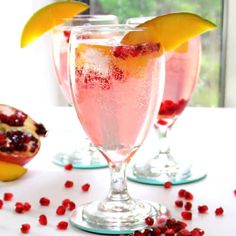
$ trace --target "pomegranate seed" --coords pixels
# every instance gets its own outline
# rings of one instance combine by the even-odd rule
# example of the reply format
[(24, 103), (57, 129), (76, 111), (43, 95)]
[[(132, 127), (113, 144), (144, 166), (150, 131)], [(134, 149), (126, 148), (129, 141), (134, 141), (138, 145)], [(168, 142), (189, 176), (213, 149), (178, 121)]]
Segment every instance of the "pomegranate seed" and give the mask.
[(65, 208), (69, 207), (70, 201), (71, 203), (70, 199), (64, 199), (62, 202), (62, 206), (66, 207)]
[(60, 221), (57, 225), (57, 229), (60, 230), (66, 230), (68, 227), (68, 222), (64, 221)]
[(158, 119), (157, 124), (162, 125), (167, 125), (168, 123), (168, 122), (162, 119)]
[(190, 211), (192, 208), (192, 203), (190, 202), (186, 202), (184, 206), (184, 207), (186, 211)]
[(19, 213), (23, 213), (24, 209), (24, 207), (23, 203), (19, 202), (18, 201), (15, 205), (15, 212)]
[(154, 223), (154, 219), (151, 217), (146, 217), (145, 220), (146, 225), (148, 226), (152, 226)]
[(4, 201), (11, 201), (13, 198), (13, 194), (11, 193), (4, 193), (4, 198), (3, 196)]
[(186, 228), (187, 226), (187, 224), (181, 221), (177, 221), (171, 228), (172, 228), (176, 231), (174, 232), (179, 232), (181, 230)]
[(175, 202), (175, 206), (179, 208), (182, 208), (183, 206), (183, 201), (181, 200), (176, 200)]
[(22, 224), (21, 227), (21, 231), (24, 235), (25, 234), (29, 233), (30, 229), (30, 224)]
[(236, 196), (236, 188), (234, 191), (234, 195)]
[(164, 188), (168, 189), (172, 187), (172, 183), (169, 181), (168, 181), (164, 183)]
[(187, 191), (186, 190), (184, 197), (186, 200), (193, 200), (193, 194)]
[(50, 200), (48, 198), (44, 197), (42, 197), (39, 202), (40, 202), (40, 205), (43, 206), (49, 206), (50, 202)]
[(173, 227), (176, 223), (176, 221), (173, 217), (172, 219), (168, 219), (166, 222), (167, 227), (169, 228), (173, 228)]
[(180, 189), (178, 193), (178, 195), (180, 198), (184, 198), (185, 196), (186, 190), (182, 189)]
[(72, 201), (69, 202), (68, 210), (71, 211), (75, 209), (76, 208), (76, 204)]
[(133, 234), (135, 236), (144, 236), (144, 234), (140, 231), (136, 230)]
[(73, 165), (69, 163), (70, 164), (65, 165), (64, 168), (64, 169), (69, 171), (73, 169)]
[(182, 213), (181, 211), (181, 215), (184, 220), (192, 220), (192, 213), (188, 211), (183, 211)]
[(89, 191), (90, 186), (91, 185), (87, 183), (81, 186), (82, 191), (86, 192)]
[(222, 207), (220, 207), (215, 210), (215, 215), (218, 216), (223, 215), (224, 211)]
[(174, 236), (175, 235), (175, 231), (172, 229), (167, 229), (165, 233), (165, 236)]
[(175, 235), (178, 236), (191, 236), (191, 232), (185, 229), (184, 229), (180, 231)]
[(3, 205), (3, 200), (0, 199), (0, 209), (2, 209)]
[(72, 188), (74, 184), (73, 181), (67, 180), (64, 185), (66, 189), (67, 188)]
[(205, 233), (202, 229), (198, 228), (194, 228), (191, 232), (191, 236), (203, 236)]
[(66, 210), (67, 209), (63, 206), (58, 206), (57, 211), (56, 209), (56, 214), (59, 215), (64, 215)]
[(159, 225), (158, 228), (160, 229), (161, 233), (165, 233), (168, 228), (166, 225)]
[(24, 210), (25, 211), (29, 211), (31, 208), (31, 204), (27, 202), (25, 202), (23, 206)]
[(40, 225), (47, 225), (47, 219), (46, 215), (42, 215), (44, 214), (40, 215), (38, 220)]
[(158, 228), (153, 228), (152, 232), (153, 230), (153, 234), (151, 235), (156, 235), (157, 236), (161, 235), (161, 230), (157, 227)]
[(207, 213), (208, 209), (208, 206), (206, 205), (200, 205), (202, 206), (198, 206), (198, 211), (200, 214), (204, 214)]

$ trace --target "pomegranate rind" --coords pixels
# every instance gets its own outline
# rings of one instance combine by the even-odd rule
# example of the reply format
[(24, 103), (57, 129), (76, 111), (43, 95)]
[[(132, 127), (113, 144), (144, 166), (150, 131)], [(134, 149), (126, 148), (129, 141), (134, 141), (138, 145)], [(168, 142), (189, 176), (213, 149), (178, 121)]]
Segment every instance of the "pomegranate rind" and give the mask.
[(38, 123), (36, 123), (33, 119), (23, 112), (18, 109), (14, 108), (14, 107), (3, 104), (0, 104), (0, 114), (4, 114), (9, 116), (16, 113), (17, 112), (21, 112), (21, 113), (26, 115), (27, 117), (24, 121), (23, 125), (15, 126), (10, 126), (9, 124), (5, 123), (3, 123), (0, 119), (0, 134), (4, 134), (7, 132), (12, 132), (19, 131), (31, 136), (36, 140), (37, 140), (37, 145), (33, 151), (11, 151), (13, 152), (6, 151), (4, 152), (0, 150), (0, 161), (2, 161), (19, 165), (24, 165), (31, 161), (35, 155), (39, 152), (41, 146), (40, 137), (44, 135), (40, 134), (39, 136), (36, 132)]

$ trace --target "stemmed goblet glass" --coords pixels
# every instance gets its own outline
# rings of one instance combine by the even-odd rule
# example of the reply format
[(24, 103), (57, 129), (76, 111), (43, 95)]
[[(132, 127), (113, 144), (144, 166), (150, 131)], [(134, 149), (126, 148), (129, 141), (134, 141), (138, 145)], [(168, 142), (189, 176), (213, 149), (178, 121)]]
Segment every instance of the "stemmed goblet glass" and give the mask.
[[(118, 24), (118, 18), (114, 15), (78, 15), (73, 18), (66, 20), (65, 23), (54, 28), (52, 32), (52, 57), (53, 65), (55, 69), (56, 78), (62, 92), (68, 104), (73, 105), (70, 89), (67, 69), (68, 65), (67, 60), (67, 53), (71, 30), (74, 27), (84, 25), (112, 24)], [(59, 146), (61, 146), (61, 151), (56, 154), (53, 160), (54, 163), (64, 166), (70, 163), (72, 164), (74, 168), (95, 168), (106, 167), (107, 164), (102, 156), (96, 149), (86, 136), (83, 139), (78, 136), (78, 130), (67, 130), (63, 135), (63, 144)]]
[[(104, 200), (91, 202), (80, 206), (71, 214), (70, 221), (74, 226), (90, 232), (106, 234), (125, 234), (137, 229), (145, 228), (145, 218), (149, 216), (154, 218), (170, 216), (168, 210), (160, 204), (131, 198), (127, 190), (126, 171), (126, 166), (139, 148), (147, 134), (148, 130), (153, 124), (155, 115), (162, 98), (164, 78), (164, 60), (162, 46), (156, 43), (145, 43), (137, 45), (126, 45), (121, 43), (121, 39), (127, 32), (140, 31), (144, 29), (135, 29), (126, 25), (119, 25), (107, 26), (82, 27), (72, 30), (70, 42), (70, 77), (74, 106), (81, 124), (88, 136), (105, 158), (109, 166), (111, 174), (111, 182), (109, 194)], [(86, 35), (91, 35), (94, 37), (81, 40)]]
[[(200, 69), (201, 49), (201, 41), (200, 36), (188, 40), (173, 51), (165, 53), (166, 66), (165, 69), (165, 83), (164, 94), (154, 127), (158, 137), (158, 145), (159, 150), (157, 154), (145, 161), (140, 161), (134, 162), (131, 166), (128, 178), (132, 180), (143, 183), (152, 184), (159, 184), (161, 185), (168, 181), (177, 184), (187, 183), (199, 180), (205, 177), (206, 175), (205, 171), (190, 164), (188, 160), (179, 161), (171, 154), (170, 141), (171, 129), (180, 115), (184, 110), (190, 100), (199, 76)], [(127, 20), (127, 24), (134, 24), (136, 25), (151, 18), (145, 17), (138, 18), (131, 18)]]

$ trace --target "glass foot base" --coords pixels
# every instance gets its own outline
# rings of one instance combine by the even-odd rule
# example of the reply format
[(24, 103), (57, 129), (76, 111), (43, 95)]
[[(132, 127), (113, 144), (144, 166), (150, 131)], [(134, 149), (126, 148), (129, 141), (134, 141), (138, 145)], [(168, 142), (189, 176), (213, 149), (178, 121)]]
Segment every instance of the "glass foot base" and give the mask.
[(53, 161), (53, 163), (58, 164), (56, 165), (64, 166), (68, 164), (72, 164), (74, 169), (89, 169), (104, 168), (108, 166), (107, 162), (104, 157), (96, 156), (96, 158), (94, 153), (92, 158), (91, 156), (87, 156), (81, 153), (80, 153), (75, 152), (70, 154), (62, 153), (58, 153), (54, 156)]
[[(145, 219), (146, 217), (150, 216), (156, 219), (165, 219), (170, 217), (170, 214), (167, 208), (159, 204), (151, 202), (145, 201), (135, 201), (135, 207), (130, 212), (129, 210), (125, 211), (119, 212), (119, 210), (105, 212), (99, 209), (101, 203), (96, 201), (96, 202), (89, 203), (81, 206), (71, 213), (70, 222), (73, 226), (82, 230), (94, 233), (103, 234), (119, 234), (130, 234), (136, 230), (140, 230), (146, 228)], [(95, 215), (89, 215), (88, 211), (89, 212), (93, 212)]]
[(129, 180), (140, 183), (148, 184), (153, 185), (164, 185), (165, 182), (169, 181), (174, 185), (185, 184), (194, 182), (199, 181), (206, 177), (207, 175), (206, 171), (201, 168), (203, 167), (187, 165), (176, 164), (175, 168), (171, 167), (167, 166), (169, 167), (156, 168), (153, 166), (147, 163), (144, 165), (139, 165), (135, 164), (128, 166), (127, 171), (127, 175)]

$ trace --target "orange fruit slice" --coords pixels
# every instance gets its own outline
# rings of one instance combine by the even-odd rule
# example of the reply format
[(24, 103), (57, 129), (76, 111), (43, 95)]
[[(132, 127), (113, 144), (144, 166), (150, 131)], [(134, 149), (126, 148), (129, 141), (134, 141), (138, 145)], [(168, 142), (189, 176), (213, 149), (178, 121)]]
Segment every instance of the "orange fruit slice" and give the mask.
[(17, 179), (24, 175), (27, 171), (27, 169), (26, 168), (16, 164), (0, 161), (0, 181), (12, 181)]
[(35, 12), (27, 22), (24, 27), (21, 37), (21, 45), (22, 49), (24, 47), (38, 38), (43, 34), (51, 29), (57, 25), (62, 24), (65, 20), (66, 19), (71, 18), (75, 15), (80, 13), (88, 9), (90, 7), (89, 6), (83, 3), (74, 1), (59, 1), (61, 2), (56, 2), (48, 5), (42, 8)]
[(122, 43), (127, 44), (136, 44), (146, 42), (160, 42), (163, 46), (166, 51), (170, 51), (174, 49), (187, 40), (201, 34), (214, 29), (216, 26), (215, 24), (195, 14), (189, 13), (173, 13), (164, 15), (154, 18), (143, 23), (136, 27), (142, 27), (145, 29), (142, 31), (133, 31), (126, 34), (122, 40)]

